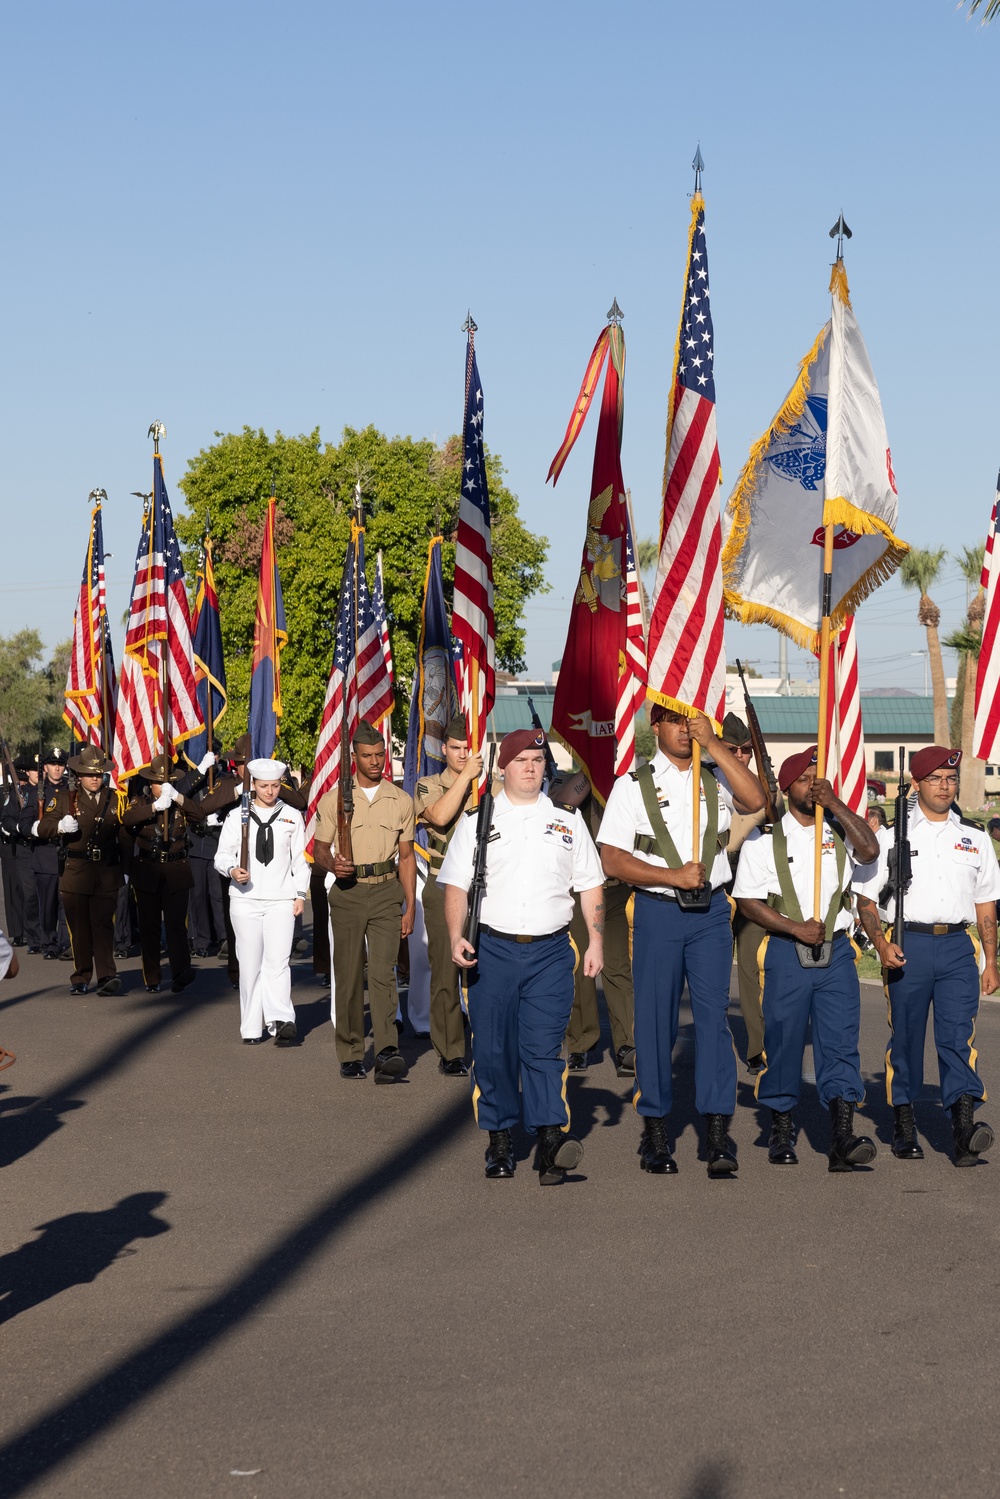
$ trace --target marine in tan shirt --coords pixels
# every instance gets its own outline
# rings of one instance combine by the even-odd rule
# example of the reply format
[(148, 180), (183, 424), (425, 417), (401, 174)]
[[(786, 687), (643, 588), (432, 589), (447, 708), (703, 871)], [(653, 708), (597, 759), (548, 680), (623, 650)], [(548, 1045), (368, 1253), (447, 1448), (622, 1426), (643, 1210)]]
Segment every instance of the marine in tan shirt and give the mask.
[(388, 1083), (406, 1075), (408, 1066), (398, 1049), (395, 1022), (397, 1003), (392, 973), (401, 939), (413, 932), (416, 894), (416, 867), (413, 847), (415, 826), (413, 802), (407, 794), (382, 777), (386, 750), (381, 734), (363, 719), (352, 741), (356, 767), (351, 835), (353, 861), (343, 856), (337, 835), (338, 792), (327, 793), (320, 801), (314, 847), (315, 863), (336, 876), (328, 897), (334, 940), (333, 960), (336, 998), (336, 1044), (342, 1077), (364, 1079), (364, 969), (367, 944), (368, 990), (375, 1051), (375, 1081)]

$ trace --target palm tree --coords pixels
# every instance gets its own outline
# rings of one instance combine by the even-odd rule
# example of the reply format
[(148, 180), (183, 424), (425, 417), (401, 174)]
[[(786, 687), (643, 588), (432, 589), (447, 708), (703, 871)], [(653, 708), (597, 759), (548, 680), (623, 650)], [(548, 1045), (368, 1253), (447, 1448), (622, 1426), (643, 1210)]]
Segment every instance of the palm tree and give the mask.
[(648, 622), (650, 615), (650, 601), (643, 574), (654, 574), (659, 560), (659, 543), (654, 537), (639, 537), (635, 543), (635, 560), (643, 602), (644, 617)]
[(934, 742), (943, 745), (950, 744), (947, 700), (942, 653), (938, 630), (940, 622), (940, 611), (929, 596), (928, 591), (938, 578), (947, 550), (941, 547), (934, 549), (914, 548), (904, 557), (899, 569), (902, 586), (919, 590), (918, 623), (925, 627), (932, 684), (933, 700)]
[(945, 640), (946, 646), (959, 652), (960, 659), (960, 683), (962, 691), (960, 730), (957, 740), (963, 751), (961, 782), (962, 806), (971, 812), (981, 808), (985, 800), (985, 762), (973, 756), (975, 713), (975, 685), (985, 609), (985, 595), (981, 582), (985, 545), (966, 547), (954, 559), (967, 583), (976, 585), (976, 592), (968, 606), (966, 621), (960, 629), (953, 632)]
[[(1000, 14), (1000, 0), (985, 0), (986, 6), (985, 12), (982, 19), (982, 25), (990, 21), (998, 14)], [(969, 0), (969, 8), (970, 16), (976, 12), (984, 2), (984, 0)]]

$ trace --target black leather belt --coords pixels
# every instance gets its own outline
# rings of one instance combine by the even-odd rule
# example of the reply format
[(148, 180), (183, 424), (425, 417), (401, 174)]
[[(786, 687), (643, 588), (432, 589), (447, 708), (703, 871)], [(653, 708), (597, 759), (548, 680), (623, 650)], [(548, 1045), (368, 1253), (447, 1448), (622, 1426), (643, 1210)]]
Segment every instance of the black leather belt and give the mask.
[(554, 932), (537, 935), (526, 935), (503, 932), (486, 925), (480, 925), (480, 932), (508, 942), (523, 944), (529, 944), (548, 940), (568, 932), (569, 928), (568, 924)]
[[(768, 935), (777, 937), (781, 940), (793, 942), (798, 942), (800, 945), (805, 946), (800, 939), (795, 938), (789, 933), (781, 931), (768, 932)], [(848, 934), (847, 930), (842, 928), (834, 932), (831, 940), (835, 941), (840, 938), (846, 938)]]
[(78, 850), (66, 849), (66, 858), (82, 860), (94, 863), (111, 865), (119, 862), (120, 857), (116, 849), (109, 854), (103, 853), (100, 849), (84, 850)]
[(946, 935), (964, 931), (968, 923), (963, 922), (955, 923), (917, 923), (904, 921), (904, 931), (928, 935)]
[(187, 859), (187, 854), (183, 852), (179, 853), (155, 853), (138, 850), (135, 856), (141, 861), (162, 864), (181, 861)]
[[(659, 901), (676, 901), (676, 893), (659, 892), (644, 888), (639, 887), (635, 887), (635, 894)], [(712, 893), (713, 897), (724, 887), (713, 887)]]

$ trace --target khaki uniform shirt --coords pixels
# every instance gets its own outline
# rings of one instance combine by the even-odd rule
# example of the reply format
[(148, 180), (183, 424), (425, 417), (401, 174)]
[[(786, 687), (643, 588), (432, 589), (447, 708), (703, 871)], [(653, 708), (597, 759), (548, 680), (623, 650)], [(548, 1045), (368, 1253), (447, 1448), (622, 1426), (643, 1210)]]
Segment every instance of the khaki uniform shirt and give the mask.
[[(381, 864), (394, 858), (400, 842), (413, 842), (415, 833), (414, 805), (410, 796), (383, 778), (371, 800), (362, 788), (354, 786), (354, 808), (351, 827), (353, 860), (355, 864)], [(330, 844), (335, 854), (340, 852), (337, 846), (337, 789), (320, 798), (317, 811), (318, 818), (315, 836), (317, 841)]]
[(446, 767), (444, 771), (435, 775), (422, 778), (415, 787), (414, 802), (417, 821), (426, 829), (429, 846), (429, 873), (436, 876), (440, 868), (457, 824), (470, 801), (472, 788), (470, 783), (462, 803), (451, 823), (444, 829), (435, 826), (422, 818), (424, 808), (435, 803), (453, 787), (458, 778), (458, 773)]

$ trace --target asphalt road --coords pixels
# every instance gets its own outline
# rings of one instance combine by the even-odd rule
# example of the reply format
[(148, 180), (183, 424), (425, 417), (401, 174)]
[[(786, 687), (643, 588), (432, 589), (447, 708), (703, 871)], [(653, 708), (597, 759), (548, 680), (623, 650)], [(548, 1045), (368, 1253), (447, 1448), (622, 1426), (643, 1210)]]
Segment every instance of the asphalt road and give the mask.
[[(639, 1172), (629, 1092), (606, 1059), (569, 1086), (585, 1156), (575, 1180), (540, 1190), (524, 1137), (515, 1180), (487, 1184), (465, 1083), (441, 1077), (426, 1042), (406, 1036), (410, 1080), (392, 1088), (340, 1081), (322, 993), (299, 963), (293, 990), (305, 1044), (291, 1051), (239, 1045), (236, 1000), (215, 960), (202, 961), (197, 985), (181, 996), (145, 994), (132, 959), (121, 998), (69, 997), (68, 966), (24, 958), (21, 977), (0, 987), (0, 1044), (19, 1053), (16, 1067), (0, 1075), (0, 1320), (3, 1326), (0, 1492), (92, 1499), (341, 1496), (654, 1496), (658, 1499), (808, 1499), (812, 1496), (952, 1496), (995, 1493), (999, 1162), (955, 1171), (935, 1085), (917, 1109), (929, 1155), (922, 1165), (893, 1161), (882, 1085), (885, 1020), (880, 989), (864, 986), (862, 1055), (871, 1086), (865, 1116), (881, 1147), (872, 1170), (843, 1177), (826, 1172), (827, 1117), (805, 1084), (798, 1168), (769, 1168), (750, 1087), (743, 1084), (734, 1129), (742, 1163), (737, 1181), (709, 1182), (698, 1152), (688, 1015), (678, 1045), (678, 1176), (654, 1179)], [(978, 1029), (987, 1084), (1000, 1073), (1000, 1005), (987, 1003)]]

